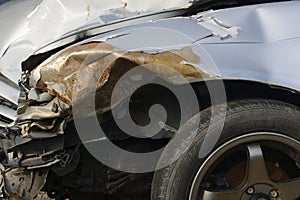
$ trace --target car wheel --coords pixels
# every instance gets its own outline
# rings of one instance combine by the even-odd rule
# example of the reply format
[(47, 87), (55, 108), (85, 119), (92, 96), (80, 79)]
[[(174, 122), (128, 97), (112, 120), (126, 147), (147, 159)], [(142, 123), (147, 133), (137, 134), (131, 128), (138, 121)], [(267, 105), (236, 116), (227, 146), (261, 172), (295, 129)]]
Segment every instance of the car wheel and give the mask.
[[(196, 136), (188, 142), (191, 143), (179, 158), (169, 166), (155, 172), (152, 185), (152, 200), (182, 200), (187, 199), (196, 200), (236, 200), (297, 200), (300, 196), (300, 109), (296, 106), (281, 102), (272, 100), (243, 100), (228, 103), (224, 127), (219, 138), (215, 138), (217, 142), (215, 146), (208, 155), (202, 158), (199, 157), (199, 152), (204, 140), (207, 135), (208, 126), (212, 127), (212, 132), (222, 125), (220, 120), (214, 120), (210, 123), (211, 108), (206, 109), (188, 121), (178, 132), (179, 136), (191, 132), (191, 127), (195, 123), (197, 118), (201, 117), (201, 122), (198, 127)], [(167, 146), (160, 159), (160, 161), (168, 159), (174, 161), (177, 154), (178, 156), (178, 149), (168, 149)], [(214, 106), (217, 110), (225, 105)], [(191, 138), (186, 137), (185, 142)]]

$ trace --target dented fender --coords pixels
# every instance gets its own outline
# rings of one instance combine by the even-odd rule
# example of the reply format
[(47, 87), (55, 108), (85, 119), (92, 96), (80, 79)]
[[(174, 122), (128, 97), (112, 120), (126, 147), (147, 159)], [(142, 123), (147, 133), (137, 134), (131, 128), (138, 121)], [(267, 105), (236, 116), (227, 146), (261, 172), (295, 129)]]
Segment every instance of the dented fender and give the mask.
[[(125, 0), (116, 5), (108, 3), (108, 7), (114, 8), (107, 14), (103, 10), (93, 13), (92, 9), (100, 5), (95, 1), (81, 1), (72, 8), (81, 10), (80, 27), (74, 28), (77, 23), (77, 16), (69, 16), (72, 23), (61, 32), (55, 34), (54, 39), (48, 31), (43, 41), (38, 41), (34, 36), (42, 34), (32, 27), (27, 33), (27, 41), (20, 38), (11, 38), (11, 44), (6, 42), (3, 49), (0, 49), (0, 85), (7, 85), (0, 92), (0, 100), (4, 102), (0, 108), (6, 118), (14, 121), (0, 130), (1, 144), (5, 161), (0, 167), (2, 183), (0, 188), (4, 187), (9, 195), (24, 196), (25, 199), (30, 199), (38, 193), (45, 183), (49, 167), (59, 163), (64, 168), (69, 161), (70, 155), (68, 151), (64, 151), (66, 124), (73, 119), (73, 105), (95, 102), (85, 100), (96, 97), (96, 115), (106, 113), (130, 95), (125, 92), (117, 94), (121, 101), (111, 103), (113, 90), (122, 76), (132, 69), (139, 67), (172, 85), (179, 85), (210, 80), (240, 80), (253, 81), (283, 88), (295, 92), (300, 92), (299, 75), (300, 71), (299, 60), (300, 33), (299, 20), (300, 1), (285, 2), (247, 6), (205, 12), (192, 16), (182, 16), (177, 11), (192, 5), (185, 0), (178, 0), (174, 9), (171, 1), (164, 1), (165, 9), (160, 7), (159, 1), (145, 5), (133, 0)], [(3, 94), (9, 91), (16, 91), (17, 75), (13, 73), (21, 69), (9, 69), (10, 66), (18, 66), (27, 56), (42, 53), (75, 41), (77, 38), (81, 40), (57, 52), (37, 66), (25, 67), (19, 82), (20, 94), (17, 102), (14, 96)], [(41, 17), (43, 9), (60, 7), (64, 12), (64, 0), (41, 0), (34, 1), (37, 5), (27, 4), (26, 19), (30, 26), (35, 27), (33, 22)], [(159, 127), (174, 134), (177, 130), (163, 122), (157, 122)], [(29, 188), (23, 184), (15, 184), (15, 180), (24, 180), (34, 182), (33, 187)], [(51, 21), (51, 17), (64, 19), (65, 12), (60, 16), (50, 12), (44, 18)], [(130, 77), (134, 81), (140, 81), (145, 78), (139, 75)], [(17, 109), (16, 116), (6, 108)], [(99, 15), (98, 22), (88, 20)], [(19, 59), (15, 60), (11, 59), (15, 54)], [(102, 136), (98, 141), (108, 139)], [(42, 168), (41, 174), (35, 172)], [(65, 26), (59, 20), (58, 25)], [(46, 23), (40, 27), (50, 26)], [(20, 51), (26, 53), (16, 54)], [(79, 6), (85, 4), (84, 8)]]
[(189, 17), (179, 17), (159, 20), (123, 28), (87, 39), (55, 54), (32, 71), (29, 80), (31, 89), (46, 90), (52, 96), (63, 102), (69, 108), (73, 106), (72, 97), (74, 92), (82, 99), (89, 98), (89, 94), (93, 92), (88, 84), (74, 89), (74, 84), (80, 79), (79, 72), (86, 74), (93, 74), (101, 79), (90, 80), (97, 85), (97, 90), (101, 91), (100, 102), (96, 108), (106, 110), (110, 108), (111, 93), (118, 79), (127, 71), (137, 66), (141, 66), (173, 84), (180, 84), (174, 80), (174, 73), (167, 68), (175, 70), (189, 82), (195, 82), (209, 80), (242, 80), (253, 81), (290, 89), (296, 92), (300, 91), (300, 85), (297, 78), (297, 74), (299, 62), (297, 51), (300, 41), (296, 36), (300, 34), (300, 28), (295, 28), (298, 23), (297, 17), (289, 18), (289, 24), (282, 24), (282, 28), (291, 29), (291, 32), (270, 33), (269, 30), (265, 30), (262, 24), (269, 22), (271, 17), (275, 20), (280, 20), (280, 13), (278, 17), (274, 14), (281, 6), (294, 12), (300, 7), (300, 2), (282, 2), (278, 3), (247, 6), (216, 11), (209, 11)]

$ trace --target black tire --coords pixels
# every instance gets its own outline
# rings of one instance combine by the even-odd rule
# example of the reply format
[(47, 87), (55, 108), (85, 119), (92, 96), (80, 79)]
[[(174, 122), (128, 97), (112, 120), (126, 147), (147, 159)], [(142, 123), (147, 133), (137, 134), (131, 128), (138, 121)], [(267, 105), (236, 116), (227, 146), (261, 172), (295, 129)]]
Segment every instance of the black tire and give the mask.
[[(227, 108), (225, 124), (220, 137), (219, 138), (217, 144), (211, 152), (215, 150), (223, 144), (233, 139), (250, 133), (261, 132), (272, 132), (281, 134), (293, 138), (298, 141), (300, 140), (300, 111), (299, 107), (290, 104), (272, 100), (241, 100), (227, 103)], [(153, 179), (151, 196), (153, 200), (183, 200), (188, 199), (191, 187), (196, 174), (203, 163), (206, 161), (207, 157), (200, 159), (199, 156), (199, 151), (205, 137), (210, 120), (211, 112), (211, 107), (199, 113), (201, 114), (201, 122), (198, 128), (197, 135), (191, 142), (191, 144), (183, 155), (172, 164), (158, 171), (156, 171)], [(189, 131), (195, 120), (200, 115), (197, 115), (190, 120), (179, 130), (178, 134), (184, 134)], [(174, 159), (176, 155), (175, 151), (168, 149), (162, 155), (161, 160)], [(217, 117), (210, 126), (216, 127), (221, 126), (220, 122), (221, 116)], [(224, 105), (215, 106), (216, 111)], [(185, 140), (189, 140), (188, 136)]]

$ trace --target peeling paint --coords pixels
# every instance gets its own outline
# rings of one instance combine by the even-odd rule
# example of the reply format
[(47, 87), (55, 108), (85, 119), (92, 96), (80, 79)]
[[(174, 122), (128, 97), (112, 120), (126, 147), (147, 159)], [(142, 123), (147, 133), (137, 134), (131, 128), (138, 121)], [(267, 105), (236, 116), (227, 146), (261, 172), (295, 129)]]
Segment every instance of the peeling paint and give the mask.
[(221, 21), (214, 17), (210, 17), (204, 18), (206, 17), (199, 17), (198, 20), (199, 24), (203, 26), (205, 28), (209, 30), (211, 30), (213, 35), (218, 36), (222, 39), (229, 38), (227, 37), (237, 38), (238, 35), (241, 28), (236, 26), (229, 26), (222, 23)]

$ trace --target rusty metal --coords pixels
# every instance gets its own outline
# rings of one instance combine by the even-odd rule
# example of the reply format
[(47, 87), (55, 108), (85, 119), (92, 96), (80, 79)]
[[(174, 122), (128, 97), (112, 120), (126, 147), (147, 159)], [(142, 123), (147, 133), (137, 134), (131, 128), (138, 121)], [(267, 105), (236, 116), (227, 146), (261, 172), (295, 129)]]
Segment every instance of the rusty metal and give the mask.
[[(193, 52), (191, 48), (187, 47), (177, 50), (161, 52), (162, 53), (152, 54), (144, 52), (129, 52), (114, 47), (114, 46), (101, 42), (90, 43), (73, 47), (61, 53), (58, 57), (47, 64), (37, 68), (31, 73), (34, 75), (31, 80), (39, 79), (36, 83), (32, 81), (35, 88), (49, 91), (52, 95), (56, 96), (69, 106), (73, 106), (72, 97), (74, 92), (83, 99), (87, 97), (90, 93), (95, 92), (90, 90), (89, 84), (74, 88), (74, 84), (81, 78), (90, 77), (95, 77), (95, 80), (88, 80), (93, 83), (97, 84), (97, 90), (103, 89), (108, 91), (102, 91), (101, 95), (103, 99), (108, 99), (112, 89), (118, 78), (127, 71), (137, 66), (141, 66), (151, 71), (170, 82), (173, 82), (167, 78), (175, 76), (179, 73), (188, 80), (203, 78), (210, 78), (211, 75), (196, 68), (190, 64), (197, 64), (201, 62), (200, 58)], [(79, 72), (86, 76), (80, 78)], [(105, 84), (109, 86), (103, 88)], [(37, 78), (37, 73), (39, 77)]]

